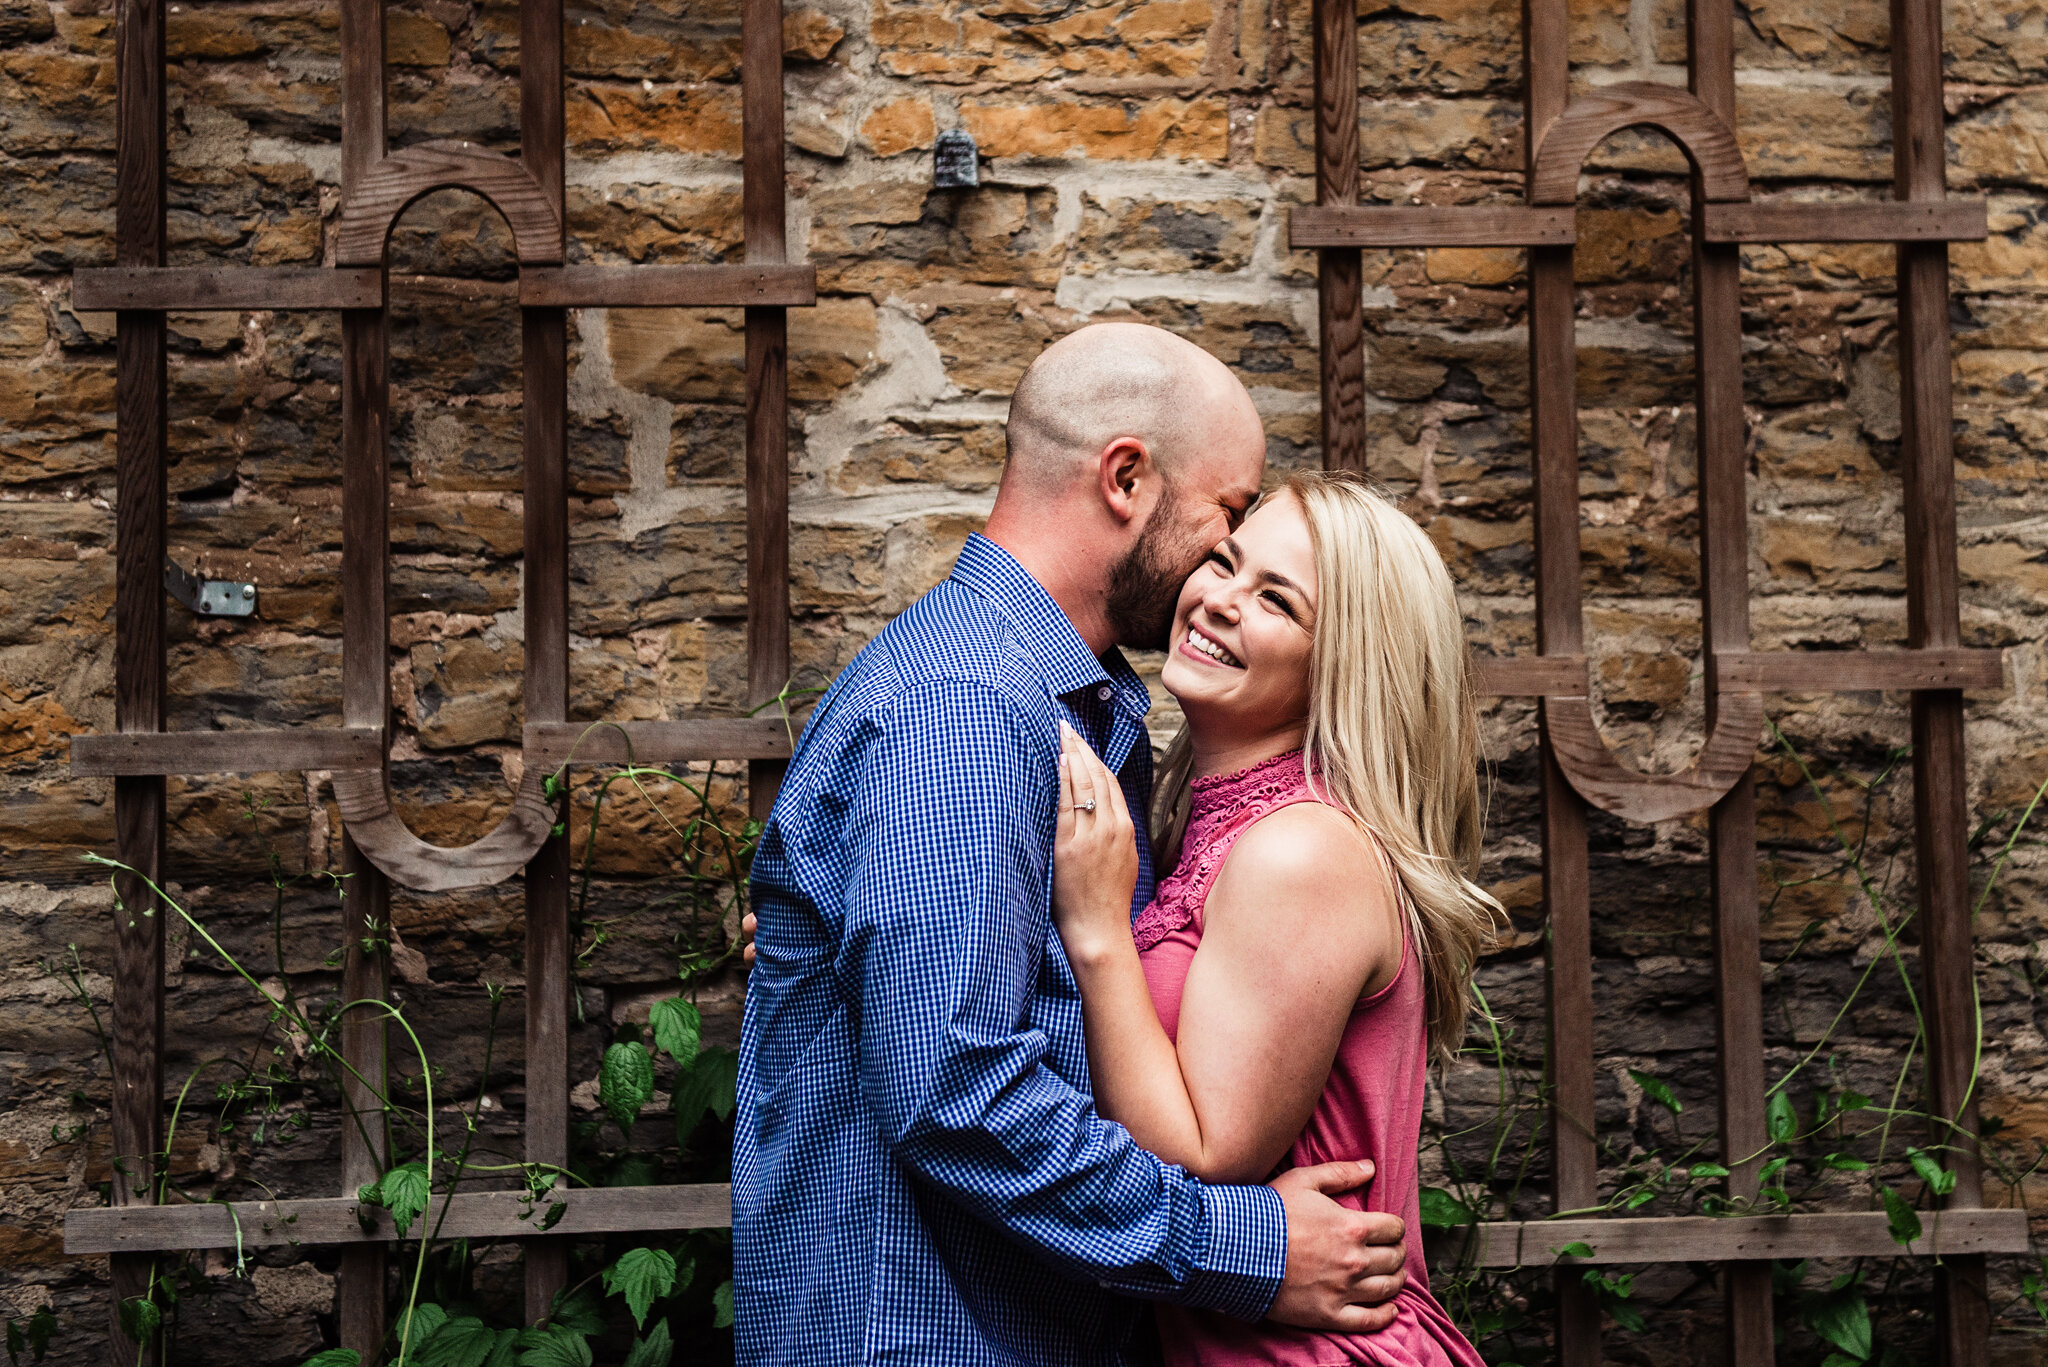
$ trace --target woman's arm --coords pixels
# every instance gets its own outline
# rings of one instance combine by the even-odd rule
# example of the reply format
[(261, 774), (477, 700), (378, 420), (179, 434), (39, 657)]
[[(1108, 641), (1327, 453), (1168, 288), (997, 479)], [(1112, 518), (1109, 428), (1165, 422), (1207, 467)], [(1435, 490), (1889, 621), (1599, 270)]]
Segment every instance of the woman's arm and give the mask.
[[(1098, 1111), (1125, 1126), (1143, 1147), (1210, 1182), (1261, 1181), (1301, 1132), (1321, 1094), (1348, 1018), (1361, 995), (1382, 988), (1399, 971), (1404, 932), (1390, 872), (1353, 822), (1319, 803), (1290, 806), (1258, 822), (1238, 840), (1207, 901), (1202, 940), (1185, 983), (1176, 1044), (1158, 1020), (1129, 931), (1129, 887), (1114, 845), (1130, 848), (1131, 833), (1116, 781), (1077, 737), (1066, 741), (1059, 843), (1055, 853), (1055, 917), (1082, 994), (1088, 1055)], [(1071, 810), (1093, 798), (1096, 814)]]

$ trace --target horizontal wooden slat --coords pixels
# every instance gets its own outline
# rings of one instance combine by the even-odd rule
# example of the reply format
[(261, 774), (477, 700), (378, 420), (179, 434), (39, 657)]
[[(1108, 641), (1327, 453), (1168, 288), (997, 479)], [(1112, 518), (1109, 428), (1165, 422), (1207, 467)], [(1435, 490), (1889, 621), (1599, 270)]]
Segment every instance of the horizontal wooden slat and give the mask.
[(810, 265), (647, 265), (643, 266), (577, 266), (523, 269), (519, 278), (519, 302), (529, 307), (672, 307), (809, 306), (816, 303), (816, 270)]
[[(386, 1210), (364, 1207), (351, 1197), (294, 1200), (73, 1210), (65, 1215), (65, 1252), (82, 1254), (293, 1245), (339, 1245), (387, 1242), (400, 1238)], [(530, 1235), (540, 1231), (550, 1205), (561, 1204), (564, 1213), (547, 1231), (559, 1235), (652, 1232), (728, 1227), (732, 1221), (729, 1185), (706, 1185), (574, 1189), (558, 1192), (539, 1202), (529, 1202), (523, 1192), (472, 1192), (437, 1198), (423, 1218), (426, 1230), (438, 1227), (440, 1237), (480, 1239)], [(416, 1238), (424, 1227), (417, 1221), (406, 1234)]]
[(1569, 207), (1533, 207), (1517, 205), (1443, 206), (1370, 206), (1332, 205), (1296, 207), (1290, 213), (1290, 246), (1297, 247), (1410, 247), (1570, 245), (1575, 242), (1575, 212)]
[(79, 269), (73, 276), (73, 307), (84, 311), (101, 311), (153, 309), (191, 311), (314, 310), (383, 307), (384, 287), (382, 272), (374, 268), (250, 268), (209, 266), (205, 267), (135, 267)]
[(376, 729), (308, 727), (270, 730), (105, 734), (74, 736), (69, 749), (74, 774), (100, 776), (139, 776), (285, 772), (302, 770), (378, 768), (382, 760), (382, 736)]
[(780, 715), (754, 718), (705, 717), (659, 722), (530, 724), (525, 728), (525, 763), (553, 768), (566, 762), (580, 764), (666, 763), (698, 760), (786, 759), (791, 755), (791, 730), (801, 730), (801, 723), (786, 722)]
[(1877, 1211), (1808, 1213), (1763, 1217), (1703, 1217), (1605, 1218), (1486, 1223), (1432, 1237), (1430, 1260), (1440, 1266), (1467, 1257), (1463, 1240), (1472, 1240), (1468, 1265), (1499, 1267), (1550, 1265), (1562, 1261), (1554, 1251), (1579, 1241), (1593, 1248), (1593, 1255), (1570, 1260), (1587, 1265), (1823, 1258), (1919, 1256), (2025, 1252), (2028, 1248), (2028, 1219), (2023, 1209), (1922, 1212), (1923, 1239), (1904, 1247), (1890, 1237), (1886, 1214)]
[(1950, 199), (1937, 201), (1809, 202), (1774, 201), (1706, 204), (1700, 222), (1705, 240), (1712, 242), (1772, 243), (1777, 242), (1870, 242), (1982, 240), (1988, 235), (1986, 201), (1974, 199)]
[(1523, 656), (1519, 657), (1474, 657), (1474, 691), (1481, 696), (1585, 696), (1588, 687), (1586, 659), (1582, 656)]
[(1996, 649), (1937, 648), (1916, 650), (1759, 652), (1722, 654), (1711, 658), (1710, 667), (1717, 691), (1768, 691), (1772, 692), (1997, 689), (2003, 686), (2002, 652)]

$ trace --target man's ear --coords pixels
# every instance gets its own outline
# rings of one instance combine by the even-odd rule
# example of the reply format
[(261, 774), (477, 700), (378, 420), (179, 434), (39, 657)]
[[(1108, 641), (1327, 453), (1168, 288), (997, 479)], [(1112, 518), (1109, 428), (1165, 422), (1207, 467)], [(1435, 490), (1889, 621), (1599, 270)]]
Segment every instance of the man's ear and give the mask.
[(1117, 521), (1129, 523), (1140, 515), (1140, 500), (1146, 485), (1153, 476), (1153, 466), (1146, 445), (1136, 437), (1118, 437), (1104, 447), (1098, 458), (1099, 494)]

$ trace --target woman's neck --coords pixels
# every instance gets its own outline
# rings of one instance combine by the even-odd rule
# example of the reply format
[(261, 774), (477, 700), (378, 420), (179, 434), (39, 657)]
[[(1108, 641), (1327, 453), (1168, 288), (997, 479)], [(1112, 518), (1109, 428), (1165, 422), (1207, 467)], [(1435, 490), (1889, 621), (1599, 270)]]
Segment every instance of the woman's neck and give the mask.
[(1192, 777), (1205, 777), (1236, 772), (1303, 747), (1307, 722), (1299, 721), (1275, 730), (1249, 734), (1234, 729), (1226, 733), (1219, 733), (1190, 717), (1189, 734), (1193, 760)]

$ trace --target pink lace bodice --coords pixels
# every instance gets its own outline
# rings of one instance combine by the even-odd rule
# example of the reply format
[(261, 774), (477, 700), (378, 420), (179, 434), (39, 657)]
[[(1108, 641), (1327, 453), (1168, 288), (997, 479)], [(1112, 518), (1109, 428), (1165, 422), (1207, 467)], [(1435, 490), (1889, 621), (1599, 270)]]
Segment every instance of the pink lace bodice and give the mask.
[(1293, 750), (1232, 773), (1194, 778), (1191, 787), (1191, 807), (1177, 866), (1157, 885), (1152, 902), (1143, 909), (1132, 928), (1140, 954), (1177, 929), (1199, 923), (1201, 910), (1238, 837), (1255, 823), (1280, 808), (1316, 799), (1308, 784), (1302, 750)]

